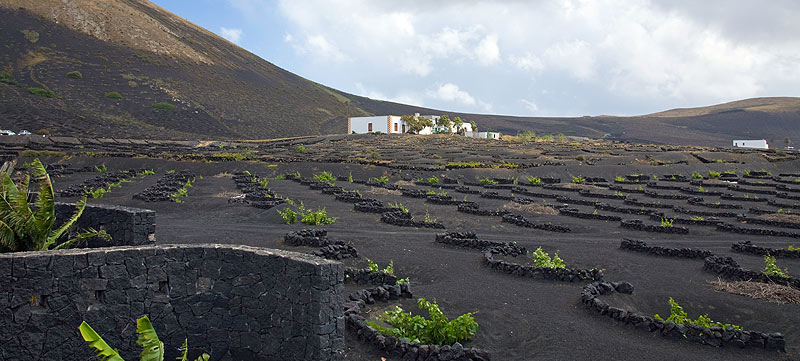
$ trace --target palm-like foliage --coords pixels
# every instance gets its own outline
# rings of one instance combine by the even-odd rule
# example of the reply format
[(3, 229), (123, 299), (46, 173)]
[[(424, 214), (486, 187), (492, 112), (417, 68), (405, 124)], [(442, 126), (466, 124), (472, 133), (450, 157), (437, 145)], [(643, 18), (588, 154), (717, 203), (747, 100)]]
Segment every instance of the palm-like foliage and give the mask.
[[(164, 344), (158, 337), (147, 315), (137, 319), (137, 326), (136, 330), (138, 337), (136, 343), (143, 348), (140, 357), (141, 361), (164, 361)], [(89, 343), (89, 346), (95, 349), (99, 358), (104, 361), (124, 361), (116, 350), (109, 346), (84, 320), (78, 328), (85, 341)], [(180, 361), (187, 361), (188, 357), (188, 340), (185, 339), (183, 344), (179, 349), (181, 353)], [(209, 361), (210, 355), (204, 353), (195, 361)]]
[[(32, 163), (30, 169), (30, 175), (26, 175), (19, 185), (14, 182), (6, 172), (0, 173), (0, 239), (0, 252), (17, 251), (40, 251), (47, 250), (79, 219), (86, 205), (86, 196), (77, 202), (75, 210), (71, 217), (63, 224), (59, 228), (53, 229), (56, 219), (55, 215), (54, 194), (50, 178), (39, 159), (35, 159)], [(66, 248), (84, 239), (94, 236), (100, 236), (109, 239), (107, 232), (91, 230), (80, 234), (74, 238), (55, 246), (54, 249)], [(34, 181), (39, 184), (39, 191), (32, 206), (29, 200), (34, 193), (29, 191), (29, 182), (32, 174)]]

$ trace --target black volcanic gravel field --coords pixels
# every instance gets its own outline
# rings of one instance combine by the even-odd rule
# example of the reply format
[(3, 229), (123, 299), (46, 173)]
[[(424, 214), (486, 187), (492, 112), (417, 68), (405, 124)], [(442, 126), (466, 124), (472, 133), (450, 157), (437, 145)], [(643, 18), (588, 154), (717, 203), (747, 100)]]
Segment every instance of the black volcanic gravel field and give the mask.
[[(138, 178), (89, 203), (118, 204), (157, 210), (157, 243), (230, 243), (308, 252), (317, 248), (292, 246), (283, 242), (285, 233), (310, 227), (284, 224), (276, 211), (286, 204), (266, 210), (231, 200), (241, 194), (231, 176), (246, 170), (262, 178), (298, 172), (305, 180), (325, 170), (346, 180), (350, 174), (355, 181), (338, 180), (334, 184), (385, 204), (400, 201), (418, 221), (427, 213), (446, 229), (403, 227), (382, 223), (380, 214), (355, 211), (353, 202), (336, 201), (335, 196), (290, 179), (269, 181), (268, 188), (279, 197), (286, 197), (312, 208), (323, 207), (338, 221), (323, 227), (331, 239), (344, 240), (357, 249), (359, 258), (342, 260), (349, 267), (365, 268), (367, 257), (382, 266), (393, 260), (397, 277), (410, 277), (413, 296), (436, 300), (449, 318), (473, 311), (479, 326), (476, 336), (463, 346), (486, 349), (494, 360), (788, 360), (800, 357), (800, 305), (782, 305), (713, 290), (708, 282), (719, 280), (717, 275), (703, 270), (703, 260), (656, 256), (619, 249), (623, 239), (643, 240), (652, 246), (701, 248), (723, 257), (733, 257), (744, 269), (763, 270), (763, 257), (731, 251), (731, 245), (744, 240), (763, 247), (782, 248), (800, 244), (800, 238), (722, 232), (713, 224), (681, 224), (677, 220), (673, 227), (686, 227), (688, 234), (659, 233), (620, 227), (620, 221), (591, 219), (591, 215), (617, 216), (624, 220), (641, 220), (643, 224), (660, 227), (660, 217), (634, 213), (635, 209), (662, 212), (665, 218), (691, 220), (692, 212), (732, 212), (726, 217), (716, 217), (716, 221), (741, 227), (798, 233), (799, 229), (742, 222), (735, 216), (759, 217), (758, 210), (800, 212), (798, 208), (782, 208), (772, 204), (796, 206), (799, 185), (787, 192), (793, 177), (777, 175), (800, 173), (800, 160), (770, 162), (758, 154), (744, 152), (724, 153), (732, 162), (704, 163), (688, 151), (665, 152), (657, 147), (631, 146), (608, 153), (588, 153), (577, 148), (556, 157), (554, 149), (544, 150), (556, 164), (514, 169), (496, 168), (434, 170), (410, 154), (385, 165), (359, 164), (309, 157), (304, 161), (229, 161), (207, 162), (117, 157), (73, 157), (62, 162), (76, 168), (106, 163), (110, 171), (126, 169), (154, 169), (155, 175)], [(669, 314), (668, 298), (673, 297), (693, 318), (707, 313), (713, 320), (740, 325), (746, 330), (784, 334), (787, 353), (748, 348), (716, 347), (665, 337), (615, 321), (586, 308), (581, 302), (581, 292), (587, 282), (561, 282), (506, 274), (483, 265), (482, 251), (435, 243), (437, 232), (472, 231), (482, 240), (515, 243), (530, 250), (558, 251), (569, 267), (602, 269), (606, 281), (626, 281), (634, 285), (633, 293), (602, 296), (611, 306), (648, 316)], [(443, 205), (362, 183), (382, 176), (401, 188), (436, 192), (481, 209), (511, 212), (534, 224), (565, 227), (569, 232), (523, 227), (504, 221), (502, 216), (483, 216), (458, 211), (458, 205)], [(143, 202), (132, 197), (152, 186), (169, 170), (190, 172), (198, 177), (182, 202)], [(361, 342), (350, 331), (346, 335), (346, 360), (400, 360)], [(733, 181), (752, 184), (740, 188), (776, 190), (775, 194), (749, 193), (715, 180), (691, 180), (693, 170), (706, 175), (708, 170), (732, 170), (737, 176)], [(479, 152), (481, 157), (509, 159), (506, 147), (468, 145), (473, 148), (459, 150), (456, 145), (425, 151), (447, 157), (457, 150), (466, 161), (472, 152)], [(512, 197), (527, 203), (572, 209), (570, 215), (533, 213), (506, 207)], [(56, 192), (93, 177), (94, 173), (76, 173), (54, 178)], [(416, 310), (414, 298), (368, 305), (368, 316), (400, 304), (407, 310)], [(527, 176), (559, 178), (561, 183), (554, 186), (525, 186)], [(778, 258), (779, 266), (800, 277), (800, 258)], [(608, 182), (585, 186), (570, 186), (573, 176), (605, 178)], [(481, 178), (518, 179), (505, 187), (486, 187), (479, 182)], [(643, 162), (639, 159), (679, 159), (687, 162), (667, 166)], [(615, 182), (616, 176), (644, 174), (642, 182)], [(497, 194), (490, 197), (454, 191), (456, 186)], [(767, 170), (776, 176), (744, 177), (747, 170)], [(699, 187), (736, 196), (690, 194)], [(530, 256), (502, 257), (506, 261), (531, 265)], [(439, 184), (417, 185), (413, 181), (437, 176)], [(715, 202), (742, 206), (736, 209), (713, 209)], [(335, 153), (356, 153), (359, 148), (336, 148)], [(681, 195), (703, 198), (702, 203), (679, 199)], [(671, 174), (684, 174), (684, 180), (668, 179)], [(586, 161), (574, 161), (575, 154), (585, 154)], [(614, 186), (619, 186), (624, 197), (615, 196)], [(686, 192), (661, 186), (686, 187)], [(347, 284), (346, 293), (360, 287)], [(461, 184), (444, 184), (445, 177)], [(389, 145), (377, 150), (387, 155)], [(403, 163), (416, 169), (400, 169)], [(530, 162), (518, 154), (520, 163)]]

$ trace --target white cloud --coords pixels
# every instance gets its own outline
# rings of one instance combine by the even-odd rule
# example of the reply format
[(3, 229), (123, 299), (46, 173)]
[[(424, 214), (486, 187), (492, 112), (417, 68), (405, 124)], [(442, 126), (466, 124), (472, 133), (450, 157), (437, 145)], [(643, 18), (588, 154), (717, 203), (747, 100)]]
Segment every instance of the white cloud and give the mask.
[(429, 90), (426, 92), (426, 96), (431, 99), (468, 106), (474, 106), (483, 111), (489, 111), (493, 109), (493, 105), (492, 104), (476, 98), (465, 90), (461, 90), (458, 85), (451, 83), (445, 83), (433, 90)]
[(524, 104), (526, 108), (535, 113), (538, 112), (539, 109), (537, 105), (532, 101), (524, 99), (520, 99), (520, 102)]
[(460, 89), (457, 85), (451, 83), (447, 83), (439, 86), (436, 90), (428, 92), (428, 96), (435, 99), (443, 100), (449, 102), (455, 102), (467, 105), (472, 105), (476, 104), (476, 99), (467, 92)]
[(230, 42), (238, 44), (242, 36), (243, 32), (241, 29), (221, 27), (220, 30), (220, 35), (224, 38), (230, 41)]
[(413, 92), (400, 93), (393, 96), (388, 96), (381, 92), (368, 88), (358, 81), (355, 85), (356, 94), (362, 96), (377, 100), (382, 100), (406, 104), (412, 104), (420, 106), (424, 106), (423, 98), (420, 95)]
[(319, 34), (317, 35), (307, 35), (302, 44), (295, 44), (294, 47), (299, 53), (321, 63), (336, 62), (343, 62), (351, 59), (332, 43), (324, 36)]
[[(450, 110), (472, 111), (494, 109), (503, 114), (560, 113), (595, 114), (634, 114), (676, 107), (709, 104), (754, 96), (799, 95), (796, 84), (800, 83), (800, 40), (787, 34), (800, 34), (800, 4), (783, 0), (755, 15), (755, 5), (714, 1), (709, 4), (691, 1), (662, 2), (634, 0), (565, 0), (554, 2), (472, 0), (467, 3), (431, 1), (388, 2), (369, 0), (332, 1), (324, 0), (278, 0), (277, 11), (286, 22), (284, 42), (297, 53), (291, 70), (330, 86), (351, 90), (356, 83), (369, 84), (373, 91), (397, 100), (401, 94), (418, 94), (412, 98), (425, 101), (427, 106)], [(250, 11), (273, 6), (268, 0), (228, 0)], [(551, 94), (561, 96), (543, 96), (521, 102), (520, 94)]]
[(541, 59), (537, 56), (528, 52), (522, 56), (510, 56), (509, 61), (520, 70), (536, 72), (543, 70), (545, 66)]
[(493, 35), (488, 35), (481, 40), (477, 47), (475, 51), (479, 63), (483, 65), (490, 65), (495, 63), (500, 60), (500, 53), (499, 48), (497, 43), (498, 41), (497, 36)]
[(593, 51), (585, 41), (577, 40), (557, 43), (551, 46), (544, 51), (544, 57), (548, 68), (558, 69), (566, 72), (576, 79), (583, 81), (595, 78), (595, 56)]

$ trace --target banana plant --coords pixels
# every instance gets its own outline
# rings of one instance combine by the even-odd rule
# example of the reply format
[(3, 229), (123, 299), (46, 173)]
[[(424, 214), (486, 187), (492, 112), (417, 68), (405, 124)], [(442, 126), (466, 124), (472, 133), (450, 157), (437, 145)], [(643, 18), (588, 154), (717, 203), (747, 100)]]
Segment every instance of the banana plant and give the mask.
[[(29, 200), (35, 192), (29, 192), (30, 175), (26, 175), (19, 185), (14, 182), (6, 171), (0, 174), (0, 252), (31, 251), (41, 251), (50, 249), (67, 230), (79, 219), (86, 205), (86, 198), (85, 194), (75, 205), (75, 209), (71, 217), (58, 228), (53, 229), (55, 222), (55, 200), (52, 182), (43, 165), (39, 159), (35, 159), (30, 165), (30, 172), (35, 182), (39, 184), (39, 190), (32, 208)], [(99, 236), (107, 240), (111, 238), (104, 230), (98, 231), (91, 229), (75, 237), (57, 245), (53, 249), (68, 248), (87, 238)]]
[[(164, 361), (164, 343), (159, 339), (155, 330), (147, 315), (137, 319), (137, 326), (136, 330), (138, 337), (136, 342), (142, 349), (140, 356), (140, 361)], [(95, 349), (99, 358), (103, 361), (124, 361), (116, 349), (114, 349), (103, 340), (101, 336), (84, 321), (78, 327), (83, 339), (88, 343), (90, 347)], [(181, 361), (188, 361), (188, 339), (185, 339), (183, 344), (179, 349), (182, 357), (176, 358)], [(208, 361), (210, 356), (204, 353), (194, 361)]]

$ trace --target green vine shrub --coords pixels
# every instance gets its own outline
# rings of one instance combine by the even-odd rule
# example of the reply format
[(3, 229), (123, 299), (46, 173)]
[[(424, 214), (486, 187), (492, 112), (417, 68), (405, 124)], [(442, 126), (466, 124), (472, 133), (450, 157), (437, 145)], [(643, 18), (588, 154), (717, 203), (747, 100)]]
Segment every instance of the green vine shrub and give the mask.
[(764, 256), (765, 268), (763, 274), (770, 276), (777, 276), (785, 278), (789, 277), (787, 269), (782, 270), (775, 264), (776, 258), (768, 254)]
[(707, 315), (701, 315), (695, 320), (690, 319), (688, 315), (678, 303), (671, 297), (669, 298), (670, 307), (670, 315), (666, 320), (657, 314), (653, 315), (655, 319), (666, 322), (672, 322), (676, 324), (689, 324), (701, 326), (706, 328), (717, 327), (725, 328), (730, 327), (738, 331), (742, 331), (743, 330), (741, 326), (730, 324), (725, 324), (711, 320)]
[(378, 316), (379, 320), (394, 327), (384, 327), (379, 325), (374, 321), (369, 321), (370, 326), (385, 335), (403, 338), (413, 343), (444, 345), (450, 345), (456, 342), (467, 340), (474, 336), (478, 328), (478, 324), (470, 313), (463, 314), (452, 320), (445, 316), (436, 302), (430, 302), (421, 297), (418, 301), (418, 307), (427, 311), (430, 319), (426, 319), (422, 316), (413, 316), (398, 306), (393, 310), (385, 312)]
[(560, 268), (564, 269), (566, 266), (562, 259), (559, 256), (557, 251), (554, 253), (552, 260), (548, 253), (544, 252), (540, 246), (532, 254), (532, 258), (534, 263), (537, 267), (552, 268)]
[[(298, 220), (303, 223), (309, 225), (324, 225), (334, 223), (338, 218), (328, 216), (325, 208), (318, 208), (317, 210), (307, 209), (302, 202), (297, 207), (297, 211), (294, 210), (288, 207), (281, 210), (276, 210), (286, 224), (292, 224), (297, 222)], [(287, 203), (291, 205), (294, 203), (287, 200)]]

